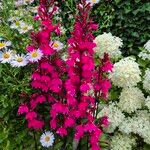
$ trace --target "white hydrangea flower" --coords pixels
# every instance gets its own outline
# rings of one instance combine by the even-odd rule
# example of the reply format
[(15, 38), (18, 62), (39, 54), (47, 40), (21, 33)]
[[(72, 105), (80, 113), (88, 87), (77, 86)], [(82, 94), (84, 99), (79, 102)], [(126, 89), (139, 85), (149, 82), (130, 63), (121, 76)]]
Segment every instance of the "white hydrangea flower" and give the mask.
[(108, 53), (110, 57), (110, 58), (115, 59), (119, 58), (121, 56), (121, 52), (119, 48), (121, 48), (123, 44), (122, 39), (121, 39), (118, 37), (114, 36), (110, 33), (103, 33), (103, 34), (96, 37), (94, 41), (96, 44), (97, 45), (95, 49), (94, 47), (95, 53), (97, 53), (101, 59), (102, 58), (103, 58), (104, 53)]
[(41, 135), (40, 141), (43, 147), (47, 147), (47, 148), (53, 145), (55, 137), (54, 139), (54, 137), (53, 133), (52, 133), (49, 131), (46, 132)]
[(145, 43), (144, 47), (148, 52), (150, 52), (150, 40), (148, 40), (146, 44)]
[(145, 59), (150, 60), (150, 40), (148, 40), (148, 41), (144, 46), (145, 50), (139, 53), (139, 57), (143, 59), (143, 60), (147, 60)]
[(150, 111), (150, 96), (147, 96), (146, 101), (145, 99), (145, 104), (148, 108)]
[(121, 110), (117, 107), (115, 103), (113, 103), (108, 106), (104, 106), (104, 107), (98, 114), (98, 118), (100, 118), (104, 116), (107, 116), (108, 117), (109, 125), (109, 126), (106, 132), (110, 133), (114, 132), (114, 131), (120, 124), (120, 123), (124, 121), (125, 117)]
[(118, 133), (114, 135), (111, 139), (111, 143), (110, 144), (111, 150), (132, 150), (132, 147), (136, 145), (136, 141), (134, 137), (124, 134)]
[(120, 87), (127, 87), (136, 86), (139, 81), (141, 81), (141, 72), (139, 68), (139, 64), (135, 62), (136, 61), (132, 58), (128, 57), (122, 59), (118, 62), (114, 64), (113, 72), (111, 73), (110, 74), (111, 79), (114, 85)]
[(121, 133), (130, 134), (133, 130), (133, 124), (132, 126), (133, 119), (130, 117), (129, 117), (125, 118), (125, 119), (119, 126), (119, 131), (123, 132)]
[(148, 59), (146, 60), (150, 60), (150, 54), (149, 54), (145, 52), (140, 52), (138, 56), (142, 59), (144, 60)]
[(143, 87), (145, 90), (150, 92), (150, 69), (147, 69), (145, 72), (143, 83)]
[(141, 108), (143, 106), (145, 98), (144, 99), (144, 95), (140, 89), (136, 87), (128, 87), (130, 88), (125, 88), (123, 89), (119, 98), (118, 106), (119, 106), (122, 111), (129, 113), (135, 112), (136, 110)]
[(28, 61), (25, 55), (23, 54), (18, 55), (20, 54), (16, 54), (13, 58), (10, 63), (12, 67), (22, 67), (27, 65), (28, 63)]
[(138, 134), (142, 137), (147, 144), (150, 144), (150, 113), (148, 111), (144, 110), (139, 110), (136, 114), (135, 118), (134, 116), (133, 118), (132, 125), (132, 131), (133, 133)]

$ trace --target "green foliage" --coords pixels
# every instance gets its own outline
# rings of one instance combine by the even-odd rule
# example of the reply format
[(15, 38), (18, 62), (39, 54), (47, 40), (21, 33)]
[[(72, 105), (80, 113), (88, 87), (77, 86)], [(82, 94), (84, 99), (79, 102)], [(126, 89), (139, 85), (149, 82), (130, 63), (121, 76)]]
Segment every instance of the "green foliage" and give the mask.
[(123, 39), (124, 46), (123, 49), (124, 56), (132, 55), (132, 54), (136, 55), (140, 52), (139, 51), (138, 47), (143, 46), (146, 42), (146, 41), (150, 39), (150, 33), (149, 35), (150, 29), (148, 23), (150, 20), (150, 15), (149, 17), (150, 11), (150, 3), (148, 0), (142, 1), (144, 0), (125, 0), (127, 1), (117, 0), (112, 1), (110, 0), (101, 0), (99, 4), (94, 7), (91, 15), (93, 16), (94, 20), (94, 21), (98, 22), (100, 27), (98, 31), (97, 30), (96, 35), (100, 34), (104, 32), (110, 32), (114, 35), (119, 37)]

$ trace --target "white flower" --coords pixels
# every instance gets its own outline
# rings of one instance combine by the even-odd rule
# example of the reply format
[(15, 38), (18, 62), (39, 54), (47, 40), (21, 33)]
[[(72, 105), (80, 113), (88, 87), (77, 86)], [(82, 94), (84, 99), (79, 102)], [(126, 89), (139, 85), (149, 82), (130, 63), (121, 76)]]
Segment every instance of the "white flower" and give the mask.
[(18, 7), (24, 5), (25, 5), (24, 0), (18, 0), (16, 1), (15, 2), (15, 6)]
[(12, 60), (13, 56), (13, 52), (10, 50), (6, 50), (8, 51), (4, 50), (6, 51), (0, 52), (0, 59), (1, 63), (8, 63)]
[(146, 44), (145, 43), (144, 47), (148, 52), (150, 52), (150, 40), (148, 40)]
[(116, 106), (117, 105), (113, 103), (108, 106), (104, 106), (104, 107), (98, 114), (98, 118), (100, 118), (104, 116), (107, 116), (108, 118), (109, 123), (110, 123), (108, 128), (106, 132), (110, 133), (114, 132), (114, 131), (120, 124), (121, 123), (123, 122), (125, 117), (121, 110)]
[(144, 95), (140, 89), (136, 87), (128, 87), (130, 88), (125, 88), (123, 89), (119, 98), (119, 102), (118, 105), (122, 111), (124, 111), (128, 113), (131, 113), (137, 110), (138, 109), (139, 109), (143, 106), (145, 98), (144, 99)]
[(66, 33), (66, 29), (62, 26), (61, 25), (60, 30), (62, 35), (64, 35)]
[(118, 62), (114, 64), (113, 72), (110, 75), (112, 81), (115, 86), (122, 87), (129, 87), (137, 85), (138, 82), (141, 81), (141, 72), (139, 68), (139, 64), (135, 62), (135, 60), (129, 57), (122, 59)]
[(99, 3), (100, 0), (86, 0), (86, 3), (90, 3), (91, 7), (92, 6), (95, 4)]
[(110, 33), (103, 33), (103, 34), (96, 37), (94, 41), (95, 42), (97, 46), (93, 49), (96, 51), (94, 52), (98, 54), (100, 58), (103, 58), (104, 53), (108, 53), (109, 54), (110, 58), (115, 59), (119, 58), (121, 56), (121, 52), (119, 48), (121, 48), (123, 44), (122, 39), (121, 39), (118, 37), (114, 36)]
[(30, 4), (34, 2), (34, 0), (24, 0), (24, 2), (26, 5)]
[(36, 14), (37, 12), (38, 14), (38, 10), (39, 6), (34, 6), (36, 7), (32, 7), (31, 6), (30, 11)]
[(133, 119), (130, 117), (129, 117), (125, 118), (125, 119), (119, 126), (119, 130), (124, 133), (126, 134), (130, 134), (131, 133), (133, 129), (133, 124), (132, 126)]
[(6, 41), (2, 42), (0, 40), (0, 50), (4, 48), (6, 48), (6, 47), (11, 45), (11, 42), (10, 41)]
[(10, 28), (15, 29), (17, 29), (21, 27), (21, 26), (25, 26), (25, 23), (23, 21), (15, 20), (17, 21), (13, 21), (15, 22), (11, 24), (10, 27)]
[(148, 111), (144, 110), (140, 110), (140, 112), (139, 110), (133, 118), (132, 123), (132, 132), (136, 134), (139, 134), (144, 140), (147, 144), (150, 144), (150, 113)]
[(58, 51), (62, 49), (63, 49), (64, 44), (59, 41), (54, 41), (50, 43), (50, 45), (54, 50)]
[(68, 57), (68, 54), (67, 53), (63, 53), (62, 57), (61, 55), (62, 60), (67, 61)]
[(138, 110), (135, 115), (131, 115), (133, 116), (131, 117), (126, 118), (126, 120), (122, 122), (123, 123), (119, 126), (119, 130), (124, 133), (133, 133), (137, 134), (142, 137), (147, 144), (150, 144), (150, 113), (148, 111), (144, 110)]
[(148, 108), (150, 111), (150, 96), (147, 96), (146, 101), (145, 99), (145, 104)]
[(144, 46), (145, 50), (139, 53), (139, 57), (143, 59), (143, 60), (147, 60), (146, 59), (150, 61), (150, 40), (148, 40), (148, 41)]
[(124, 134), (119, 133), (115, 134), (114, 136), (112, 136), (110, 144), (111, 148), (111, 150), (132, 150), (132, 147), (136, 145), (136, 141), (135, 138), (134, 138), (131, 136)]
[(55, 137), (54, 139), (54, 137), (53, 133), (52, 133), (49, 131), (46, 132), (41, 135), (40, 141), (43, 147), (49, 147), (53, 145)]
[(147, 69), (145, 72), (143, 83), (143, 87), (145, 90), (150, 92), (150, 69)]
[(39, 49), (37, 50), (35, 50), (28, 53), (27, 56), (28, 60), (32, 62), (36, 62), (40, 60), (41, 60), (41, 59), (43, 55), (42, 51)]
[(22, 67), (27, 65), (28, 63), (28, 61), (25, 55), (24, 54), (18, 55), (20, 54), (16, 54), (13, 58), (10, 63), (12, 67)]
[(149, 54), (146, 52), (140, 52), (138, 56), (142, 59), (144, 60), (148, 59), (146, 60), (150, 60), (150, 54)]
[(32, 29), (33, 29), (32, 25), (28, 25), (24, 24), (24, 26), (23, 24), (19, 30), (19, 33), (22, 34), (26, 33), (27, 32)]

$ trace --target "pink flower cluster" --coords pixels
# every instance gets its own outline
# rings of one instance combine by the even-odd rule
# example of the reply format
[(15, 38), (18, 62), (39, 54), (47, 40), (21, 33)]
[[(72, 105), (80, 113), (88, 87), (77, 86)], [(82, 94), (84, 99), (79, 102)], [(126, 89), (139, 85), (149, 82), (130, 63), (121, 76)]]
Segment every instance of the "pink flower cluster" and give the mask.
[(108, 123), (107, 116), (97, 121), (97, 115), (96, 111), (100, 100), (102, 98), (106, 99), (111, 85), (109, 80), (106, 76), (108, 72), (112, 71), (113, 66), (107, 54), (105, 54), (103, 59), (100, 60), (100, 65), (96, 66), (94, 62), (94, 53), (93, 48), (97, 45), (93, 43), (94, 37), (92, 32), (99, 27), (93, 21), (89, 19), (89, 12), (91, 8), (90, 4), (86, 4), (86, 0), (81, 0), (81, 2), (78, 6), (79, 14), (76, 18), (76, 20), (72, 34), (71, 38), (68, 41), (68, 53), (69, 57), (65, 64), (63, 60), (59, 58), (58, 52), (51, 47), (49, 43), (51, 42), (51, 34), (52, 32), (58, 35), (60, 34), (59, 25), (53, 25), (51, 20), (52, 15), (56, 10), (54, 6), (52, 12), (48, 12), (48, 6), (52, 6), (53, 2), (48, 2), (45, 0), (41, 0), (41, 4), (39, 7), (39, 12), (36, 18), (37, 19), (41, 20), (41, 28), (39, 32), (31, 34), (32, 44), (27, 47), (28, 52), (38, 48), (43, 51), (44, 57), (39, 62), (37, 67), (32, 74), (32, 78), (31, 85), (37, 92), (32, 94), (29, 98), (30, 102), (28, 103), (26, 102), (20, 105), (18, 112), (18, 114), (25, 114), (29, 129), (30, 128), (37, 129), (41, 129), (44, 127), (45, 119), (37, 113), (37, 108), (39, 104), (45, 104), (49, 106), (50, 118), (49, 125), (50, 123), (50, 128), (54, 130), (58, 134), (63, 137), (69, 134), (68, 131), (69, 127), (75, 131), (74, 138), (77, 140), (87, 136), (89, 137), (89, 142), (91, 146), (91, 150), (100, 150), (99, 144), (99, 139), (102, 134), (101, 126), (107, 127)]

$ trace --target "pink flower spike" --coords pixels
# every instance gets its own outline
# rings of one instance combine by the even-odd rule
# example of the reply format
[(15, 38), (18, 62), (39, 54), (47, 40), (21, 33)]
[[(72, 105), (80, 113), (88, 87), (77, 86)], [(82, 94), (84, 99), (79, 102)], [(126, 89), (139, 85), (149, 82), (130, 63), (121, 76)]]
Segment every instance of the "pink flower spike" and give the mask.
[(28, 123), (28, 128), (38, 129), (42, 129), (44, 125), (44, 122), (39, 120), (33, 119), (35, 120), (29, 120)]
[(42, 95), (38, 95), (40, 96), (37, 96), (36, 101), (40, 103), (44, 103), (46, 101), (46, 97)]
[(19, 115), (24, 113), (28, 113), (29, 110), (27, 105), (26, 104), (22, 104), (19, 106), (18, 113)]
[(66, 128), (69, 127), (73, 126), (75, 122), (76, 121), (72, 118), (66, 118), (65, 120), (65, 124), (64, 124)]
[(26, 119), (28, 120), (32, 120), (36, 118), (37, 116), (37, 112), (36, 114), (33, 110), (32, 112), (28, 112), (26, 115)]
[(101, 124), (105, 126), (106, 127), (110, 126), (109, 125), (108, 117), (106, 116), (105, 116), (101, 118)]
[(68, 135), (67, 134), (67, 130), (65, 128), (61, 127), (57, 130), (57, 132), (56, 133), (63, 137), (64, 136)]

